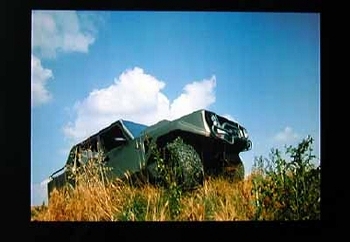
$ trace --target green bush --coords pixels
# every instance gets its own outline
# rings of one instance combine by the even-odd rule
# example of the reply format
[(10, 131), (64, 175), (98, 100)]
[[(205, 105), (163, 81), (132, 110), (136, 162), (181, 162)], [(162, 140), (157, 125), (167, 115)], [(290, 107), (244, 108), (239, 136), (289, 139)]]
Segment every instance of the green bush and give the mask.
[(270, 159), (260, 157), (255, 159), (253, 170), (255, 175), (253, 181), (254, 186), (252, 191), (255, 198), (256, 214), (255, 219), (262, 220), (301, 220), (320, 219), (320, 177), (321, 167), (316, 165), (312, 162), (315, 157), (312, 153), (312, 146), (313, 139), (309, 136), (303, 140), (295, 147), (286, 147), (286, 155), (289, 155), (290, 160), (285, 160), (278, 149), (272, 149), (270, 155)]
[(147, 210), (147, 201), (144, 196), (140, 196), (142, 195), (136, 193), (136, 194), (128, 199), (128, 201), (122, 210), (123, 211), (119, 217), (118, 220), (123, 221), (144, 221), (146, 220)]

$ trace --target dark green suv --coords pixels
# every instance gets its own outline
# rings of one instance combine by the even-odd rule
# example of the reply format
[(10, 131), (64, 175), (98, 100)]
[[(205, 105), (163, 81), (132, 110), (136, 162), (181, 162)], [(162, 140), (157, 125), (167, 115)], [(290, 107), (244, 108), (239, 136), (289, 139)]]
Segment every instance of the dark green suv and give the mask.
[(89, 159), (98, 158), (98, 154), (103, 154), (103, 161), (112, 171), (115, 176), (121, 178), (132, 175), (146, 174), (150, 182), (157, 182), (160, 175), (156, 167), (156, 161), (150, 145), (154, 143), (168, 165), (170, 145), (181, 138), (183, 144), (172, 150), (172, 154), (180, 158), (177, 165), (181, 170), (182, 183), (189, 185), (196, 184), (202, 184), (206, 175), (228, 174), (239, 179), (244, 178), (244, 166), (239, 156), (239, 152), (251, 150), (252, 145), (246, 129), (238, 123), (204, 109), (194, 112), (172, 121), (163, 120), (153, 125), (149, 126), (124, 120), (118, 120), (80, 143), (73, 146), (71, 150), (65, 166), (51, 175), (48, 185), (49, 196), (54, 187), (58, 188), (64, 185), (68, 179), (68, 165), (75, 167), (86, 163)]

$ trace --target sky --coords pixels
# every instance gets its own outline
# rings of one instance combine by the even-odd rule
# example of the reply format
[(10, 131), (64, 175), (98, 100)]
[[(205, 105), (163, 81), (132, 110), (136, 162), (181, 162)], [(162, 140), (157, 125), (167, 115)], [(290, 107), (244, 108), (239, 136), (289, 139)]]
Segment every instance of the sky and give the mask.
[(319, 13), (224, 12), (97, 11), (32, 11), (31, 62), (31, 205), (47, 204), (47, 177), (64, 166), (71, 147), (120, 118), (149, 125), (164, 119), (172, 120), (199, 109), (208, 109), (238, 122), (246, 128), (253, 143), (253, 149), (240, 154), (245, 166), (246, 174), (250, 173), (256, 157), (262, 156), (267, 158), (272, 148), (277, 148), (284, 152), (286, 145), (296, 145), (309, 134), (314, 140), (313, 147), (318, 163), (320, 159), (320, 17)]

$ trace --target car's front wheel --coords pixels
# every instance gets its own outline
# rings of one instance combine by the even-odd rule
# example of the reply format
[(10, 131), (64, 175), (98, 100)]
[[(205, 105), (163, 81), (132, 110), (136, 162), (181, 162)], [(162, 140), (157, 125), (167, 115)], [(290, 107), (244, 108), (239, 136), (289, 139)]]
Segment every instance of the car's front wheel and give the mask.
[(197, 152), (191, 145), (187, 144), (179, 137), (173, 141), (166, 146), (167, 154), (167, 164), (170, 166), (173, 177), (177, 184), (178, 185), (185, 190), (193, 189), (203, 184), (204, 178), (204, 170), (202, 162)]

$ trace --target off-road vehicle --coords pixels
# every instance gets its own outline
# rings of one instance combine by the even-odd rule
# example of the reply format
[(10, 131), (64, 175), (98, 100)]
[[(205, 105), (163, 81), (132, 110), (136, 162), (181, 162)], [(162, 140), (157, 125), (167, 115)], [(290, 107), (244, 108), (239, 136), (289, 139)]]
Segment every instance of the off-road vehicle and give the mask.
[[(201, 184), (206, 176), (222, 174), (226, 174), (241, 180), (244, 176), (244, 166), (238, 154), (243, 151), (249, 151), (252, 147), (252, 143), (248, 136), (247, 130), (237, 122), (228, 119), (210, 111), (202, 109), (181, 117), (173, 121), (163, 120), (153, 125), (149, 126), (125, 120), (119, 120), (72, 147), (67, 160), (65, 166), (51, 175), (48, 185), (48, 194), (54, 189), (62, 186), (68, 181), (69, 171), (68, 166), (73, 167), (80, 166), (94, 158), (98, 158), (98, 154), (103, 154), (103, 161), (106, 166), (110, 167), (114, 175), (119, 178), (144, 175), (151, 182), (155, 183), (163, 178), (157, 169), (157, 165), (152, 144), (155, 144), (167, 166), (173, 166), (175, 160), (176, 166), (181, 169), (178, 173), (179, 182), (188, 188)], [(174, 146), (174, 142), (178, 142), (182, 141)]]

